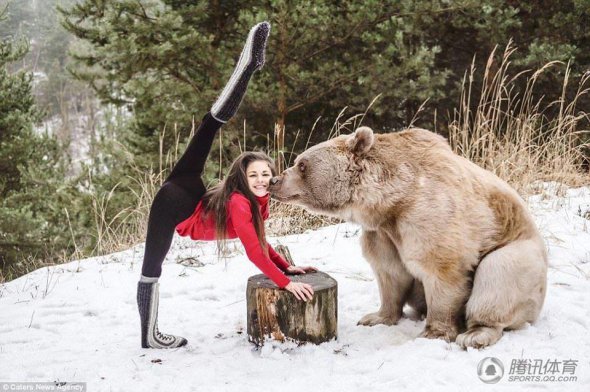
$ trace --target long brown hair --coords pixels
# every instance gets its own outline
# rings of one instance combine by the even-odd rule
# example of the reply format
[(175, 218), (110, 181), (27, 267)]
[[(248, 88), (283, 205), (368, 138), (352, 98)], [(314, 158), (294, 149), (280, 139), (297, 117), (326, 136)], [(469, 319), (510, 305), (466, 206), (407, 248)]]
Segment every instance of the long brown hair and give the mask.
[(234, 160), (225, 179), (205, 193), (202, 199), (203, 205), (203, 220), (211, 213), (215, 218), (217, 246), (222, 255), (226, 249), (227, 227), (227, 203), (230, 197), (233, 192), (238, 192), (245, 196), (250, 203), (252, 218), (258, 240), (265, 254), (268, 254), (265, 236), (263, 219), (260, 213), (258, 201), (250, 189), (248, 183), (246, 170), (249, 164), (255, 161), (263, 161), (268, 163), (273, 177), (276, 175), (275, 164), (269, 156), (261, 152), (244, 152)]

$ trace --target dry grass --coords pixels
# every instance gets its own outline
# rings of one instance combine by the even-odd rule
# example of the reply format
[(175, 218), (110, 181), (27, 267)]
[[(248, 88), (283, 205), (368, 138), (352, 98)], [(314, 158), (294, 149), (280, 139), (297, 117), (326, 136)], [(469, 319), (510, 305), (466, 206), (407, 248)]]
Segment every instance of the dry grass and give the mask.
[[(523, 195), (538, 192), (537, 186), (542, 181), (555, 181), (565, 185), (576, 186), (590, 183), (589, 171), (583, 169), (584, 135), (587, 131), (589, 115), (577, 108), (578, 101), (589, 92), (587, 85), (590, 74), (586, 73), (581, 79), (573, 99), (569, 103), (566, 99), (571, 67), (558, 62), (551, 62), (532, 73), (525, 80), (526, 88), (524, 92), (518, 91), (516, 87), (526, 76), (525, 72), (512, 76), (510, 72), (510, 57), (516, 49), (508, 45), (503, 54), (500, 64), (494, 64), (495, 51), (490, 55), (483, 76), (482, 91), (476, 106), (472, 104), (475, 70), (474, 65), (464, 80), (460, 107), (449, 127), (449, 141), (455, 152), (491, 171), (509, 183)], [(559, 66), (565, 67), (561, 98), (544, 105), (542, 97), (534, 99), (536, 83), (541, 74)], [(556, 111), (557, 115), (547, 115)], [(491, 69), (498, 69), (494, 74)]]
[(279, 236), (302, 233), (305, 231), (343, 222), (341, 220), (334, 218), (312, 214), (301, 207), (282, 203), (272, 200), (270, 207), (270, 217), (267, 222), (266, 227), (266, 231), (268, 235)]
[(134, 196), (135, 203), (121, 210), (112, 217), (108, 218), (109, 203), (117, 189), (119, 183), (107, 194), (95, 195), (92, 204), (94, 215), (96, 245), (91, 254), (100, 255), (108, 254), (126, 249), (138, 243), (145, 241), (145, 236), (151, 203), (163, 180), (162, 174), (155, 174), (141, 171), (135, 167), (134, 172), (129, 177), (136, 187), (129, 187)]

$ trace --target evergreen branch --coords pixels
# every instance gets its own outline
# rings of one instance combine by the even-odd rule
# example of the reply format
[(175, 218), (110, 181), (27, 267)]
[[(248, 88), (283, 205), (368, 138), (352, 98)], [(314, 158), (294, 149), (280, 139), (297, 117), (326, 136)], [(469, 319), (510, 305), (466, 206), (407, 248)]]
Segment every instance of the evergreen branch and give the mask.
[(141, 8), (143, 15), (144, 16), (137, 15), (136, 13), (136, 16), (143, 17), (143, 18), (153, 22), (157, 22), (157, 18), (153, 18), (148, 15), (146, 10), (140, 0), (136, 0), (137, 5)]
[(0, 241), (0, 247), (22, 247), (33, 248), (38, 247), (42, 245), (41, 243), (30, 242), (18, 241), (19, 242), (13, 241)]
[[(393, 17), (403, 17), (420, 15), (427, 12), (408, 12), (404, 13), (398, 12), (390, 12), (382, 15), (374, 20), (367, 23), (359, 22), (353, 28), (349, 29), (347, 34), (343, 37), (334, 39), (323, 47), (318, 49), (298, 61), (305, 63), (309, 61), (312, 58), (322, 53), (339, 45), (345, 44), (362, 26), (364, 31), (364, 29), (373, 27)], [(467, 6), (460, 6), (443, 8), (438, 10), (430, 11), (427, 13), (436, 14), (479, 7), (479, 5)]]
[(201, 88), (191, 79), (182, 74), (181, 71), (178, 70), (174, 68), (167, 66), (166, 69), (170, 75), (178, 80), (187, 84), (193, 88), (197, 93), (201, 93)]
[(322, 89), (321, 92), (310, 98), (289, 106), (286, 110), (286, 114), (292, 112), (317, 101), (321, 98), (329, 94), (344, 84), (344, 83), (352, 81), (355, 77), (367, 70), (363, 68), (351, 74), (341, 78), (337, 80), (327, 89)]

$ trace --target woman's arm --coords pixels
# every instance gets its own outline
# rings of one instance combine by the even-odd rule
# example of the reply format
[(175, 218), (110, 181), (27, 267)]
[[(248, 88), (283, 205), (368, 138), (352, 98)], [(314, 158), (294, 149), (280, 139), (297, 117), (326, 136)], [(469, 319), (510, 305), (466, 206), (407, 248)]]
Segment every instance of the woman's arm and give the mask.
[(237, 235), (244, 247), (248, 257), (256, 266), (280, 288), (285, 288), (291, 281), (264, 252), (258, 240), (254, 226), (252, 222), (252, 216), (248, 200), (237, 197), (233, 197), (228, 204), (228, 214), (232, 222)]
[(250, 260), (268, 277), (280, 288), (284, 288), (293, 294), (297, 299), (305, 301), (313, 299), (314, 290), (312, 286), (306, 283), (298, 282), (291, 282), (289, 278), (277, 267), (263, 251), (259, 241), (252, 221), (252, 217), (249, 202), (245, 199), (238, 196), (230, 199), (228, 210), (228, 214), (232, 221), (235, 230), (243, 245)]

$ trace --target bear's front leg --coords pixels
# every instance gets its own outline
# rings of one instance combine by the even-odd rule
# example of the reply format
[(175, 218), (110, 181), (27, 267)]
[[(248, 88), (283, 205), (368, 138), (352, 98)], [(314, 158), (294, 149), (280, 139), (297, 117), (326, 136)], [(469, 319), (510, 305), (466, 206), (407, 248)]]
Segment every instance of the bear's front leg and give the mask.
[(427, 307), (426, 327), (420, 336), (433, 339), (441, 338), (449, 342), (455, 341), (464, 319), (464, 307), (470, 292), (469, 278), (464, 274), (458, 272), (452, 273), (447, 269), (445, 274), (438, 273), (437, 275), (432, 275), (423, 280)]
[(361, 243), (364, 257), (367, 259), (373, 270), (378, 284), (381, 300), (381, 305), (379, 311), (367, 314), (359, 320), (358, 325), (374, 326), (378, 324), (393, 325), (397, 323), (402, 315), (402, 310), (408, 294), (412, 286), (413, 278), (408, 272), (402, 263), (397, 249), (385, 233), (377, 231), (363, 231), (361, 238)]

